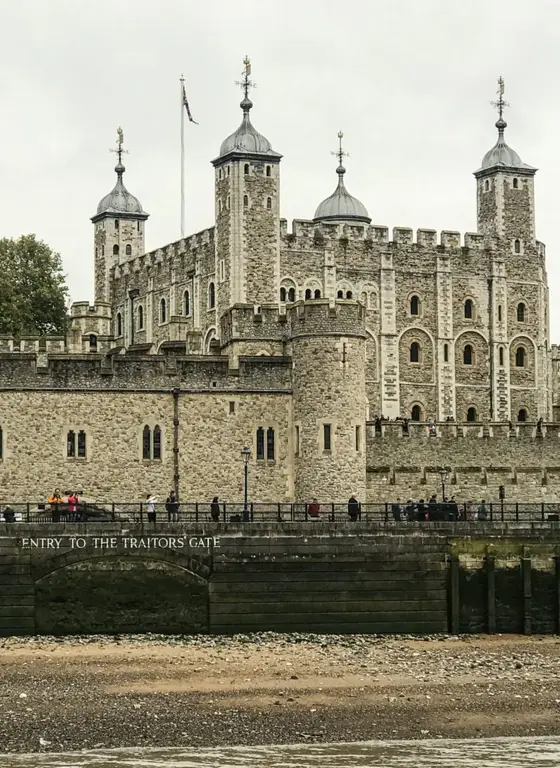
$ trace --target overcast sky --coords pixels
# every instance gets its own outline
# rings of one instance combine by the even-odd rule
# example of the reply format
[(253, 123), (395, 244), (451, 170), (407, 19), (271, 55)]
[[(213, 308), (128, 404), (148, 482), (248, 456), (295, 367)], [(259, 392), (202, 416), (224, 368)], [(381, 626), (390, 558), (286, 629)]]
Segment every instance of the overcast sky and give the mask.
[(93, 257), (92, 216), (101, 197), (113, 188), (115, 156), (108, 153), (122, 124), (127, 149), (125, 183), (150, 214), (145, 231), (148, 251), (180, 238), (180, 123), (179, 76), (184, 72), (193, 117), (200, 125), (187, 125), (187, 234), (213, 225), (213, 170), (209, 162), (217, 156), (221, 141), (241, 123), (239, 81), (245, 53), (250, 56), (256, 89), (252, 92), (254, 125), (282, 155), (281, 216), (311, 219), (318, 203), (335, 189), (337, 132), (344, 130), (348, 190), (365, 204), (375, 225), (476, 231), (476, 192), (473, 172), (496, 139), (494, 100), (500, 73), (506, 80), (507, 140), (526, 163), (540, 168), (536, 178), (537, 237), (547, 244), (552, 313), (551, 341), (560, 343), (560, 281), (557, 185), (560, 174), (558, 73), (560, 69), (560, 0), (344, 0), (157, 0), (0, 0), (0, 105), (0, 237), (34, 233), (61, 253), (73, 300), (92, 299)]

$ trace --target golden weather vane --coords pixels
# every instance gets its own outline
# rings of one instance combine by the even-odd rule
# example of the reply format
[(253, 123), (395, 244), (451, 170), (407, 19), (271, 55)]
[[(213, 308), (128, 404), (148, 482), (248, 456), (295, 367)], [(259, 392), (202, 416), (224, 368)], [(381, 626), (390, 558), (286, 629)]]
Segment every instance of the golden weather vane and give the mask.
[(504, 108), (510, 106), (508, 102), (504, 100), (503, 96), (505, 91), (505, 81), (501, 75), (498, 80), (498, 88), (497, 92), (498, 98), (496, 101), (489, 102), (498, 110), (499, 116), (499, 120), (502, 121), (503, 119), (503, 112)]
[(342, 143), (343, 133), (341, 130), (337, 133), (339, 141), (339, 149), (336, 151), (331, 151), (331, 154), (337, 156), (339, 160), (339, 165), (342, 166), (343, 157), (349, 157), (349, 153), (345, 152), (342, 148)]
[(111, 152), (118, 154), (119, 165), (121, 163), (121, 159), (123, 152), (124, 154), (128, 153), (128, 150), (123, 149), (124, 139), (124, 133), (122, 127), (119, 126), (117, 129), (117, 139), (116, 141), (117, 149), (110, 149)]
[(236, 81), (237, 85), (241, 86), (244, 92), (244, 98), (247, 99), (249, 98), (249, 88), (256, 87), (256, 83), (250, 80), (251, 68), (251, 63), (249, 57), (246, 55), (243, 61), (244, 67), (242, 74), (243, 78), (241, 81)]

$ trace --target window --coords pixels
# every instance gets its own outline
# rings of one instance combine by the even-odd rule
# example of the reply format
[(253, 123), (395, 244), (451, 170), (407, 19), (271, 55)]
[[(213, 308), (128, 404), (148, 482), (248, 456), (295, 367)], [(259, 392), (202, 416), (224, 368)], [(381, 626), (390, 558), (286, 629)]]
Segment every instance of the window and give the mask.
[(514, 242), (514, 253), (516, 254), (520, 254), (521, 252), (521, 243), (519, 239), (515, 239)]
[(267, 199), (266, 206), (268, 210), (272, 209), (272, 199), (271, 197), (267, 197)]
[(119, 247), (116, 243), (113, 247), (113, 255), (118, 255), (119, 253)]
[(527, 409), (523, 408), (519, 410), (517, 418), (517, 422), (526, 422), (527, 420)]
[(526, 359), (526, 352), (525, 347), (521, 346), (517, 348), (515, 356), (515, 363), (516, 367), (525, 367)]
[(230, 166), (228, 166), (227, 169), (227, 175), (229, 178), (230, 174)]
[(464, 346), (463, 355), (463, 365), (473, 365), (473, 349), (472, 345), (468, 344)]
[(228, 195), (226, 199), (226, 207), (229, 211), (230, 207), (230, 196)]
[(305, 292), (305, 299), (307, 300), (312, 298), (312, 292), (310, 289), (306, 289)]
[(271, 166), (267, 165), (269, 166), (266, 166), (266, 176), (269, 177), (271, 176)]
[(244, 173), (245, 175), (249, 174), (250, 170), (250, 168), (249, 164), (245, 164), (244, 167)]
[(243, 207), (246, 208), (247, 208), (249, 203), (248, 197), (249, 196), (245, 195), (243, 197)]
[(273, 428), (269, 427), (267, 430), (267, 444), (266, 446), (267, 460), (272, 462), (275, 458), (275, 433)]
[(97, 352), (97, 336), (94, 334), (90, 334), (89, 337), (89, 348), (91, 352)]
[(465, 319), (473, 319), (473, 313), (474, 315), (473, 308), (473, 303), (471, 299), (467, 299), (465, 302), (464, 307), (464, 315)]
[(320, 299), (321, 297), (321, 291), (318, 289), (317, 288), (314, 292), (314, 298), (316, 299)]
[(519, 322), (523, 322), (525, 321), (525, 317), (526, 307), (524, 303), (520, 302), (517, 306), (517, 321)]
[(295, 302), (296, 298), (296, 293), (295, 288), (291, 287), (293, 288), (289, 288), (288, 293), (288, 301), (291, 302)]
[(117, 230), (119, 229), (119, 220), (115, 220), (114, 223), (114, 229)]
[(499, 350), (499, 365), (502, 366), (504, 365), (504, 351), (503, 347), (500, 347)]
[(161, 460), (161, 429), (156, 425), (153, 430), (153, 460)]
[(142, 306), (138, 306), (137, 311), (137, 317), (138, 329), (141, 330), (144, 328), (144, 313), (143, 308)]
[(190, 315), (190, 292), (187, 290), (185, 290), (183, 300), (183, 309), (185, 317)]
[(120, 312), (118, 312), (116, 318), (116, 333), (117, 337), (118, 337), (122, 336), (123, 328), (122, 320), (122, 316)]
[(77, 434), (74, 430), (70, 430), (67, 434), (67, 458), (86, 458), (86, 434), (84, 430), (80, 430)]
[(142, 444), (142, 458), (148, 461), (151, 457), (151, 432), (150, 427), (146, 425), (143, 429)]
[(444, 344), (444, 362), (446, 362), (446, 364), (449, 360), (449, 346), (448, 344)]
[(472, 406), (468, 408), (467, 413), (467, 422), (476, 422), (478, 421), (478, 417), (477, 412), (475, 407)]
[(420, 363), (420, 346), (418, 342), (413, 342), (410, 347), (410, 362), (416, 363)]
[(299, 457), (300, 451), (300, 428), (298, 424), (296, 427), (295, 425), (295, 435), (294, 454)]
[(218, 172), (218, 179), (221, 180), (222, 180), (222, 169), (220, 168)]
[(166, 303), (165, 297), (160, 300), (160, 323), (165, 323), (167, 318)]
[(132, 248), (130, 244), (127, 244), (126, 247), (125, 252), (127, 256), (133, 255), (132, 254)]
[(77, 454), (79, 458), (86, 458), (86, 434), (84, 430), (79, 430), (77, 437)]
[(410, 314), (417, 317), (420, 313), (420, 303), (418, 295), (413, 295), (410, 299)]
[(229, 413), (231, 414), (235, 414), (235, 401), (229, 401)]
[(358, 453), (361, 449), (361, 428), (358, 424), (355, 428), (355, 449)]
[(209, 309), (213, 309), (215, 306), (215, 286), (213, 282), (210, 282), (208, 288), (208, 305)]
[(1, 427), (0, 428), (0, 460), (3, 459), (3, 431)]
[(518, 187), (518, 180), (519, 179), (515, 178), (513, 180), (513, 188), (517, 189)]
[(344, 295), (343, 291), (341, 290), (340, 289), (337, 293), (337, 298), (339, 299), (343, 299)]
[(286, 289), (285, 287), (281, 287), (280, 290), (280, 301), (282, 302), (286, 302), (287, 292), (286, 294)]
[(75, 457), (76, 453), (76, 447), (75, 432), (71, 430), (67, 434), (67, 457)]
[(502, 322), (502, 306), (500, 305), (498, 305), (498, 321)]
[(352, 299), (352, 291), (347, 291), (346, 294), (346, 299)]
[(218, 208), (220, 213), (221, 213), (223, 208), (223, 204), (221, 199), (219, 199), (218, 204)]
[(484, 187), (485, 191), (488, 191), (489, 189), (489, 181), (487, 180), (486, 179)]
[(140, 232), (141, 232), (141, 222), (139, 221), (137, 221), (137, 231)]
[(263, 427), (258, 427), (256, 434), (256, 456), (257, 460), (262, 461), (265, 459), (265, 450), (264, 439), (265, 435)]
[(423, 421), (422, 420), (422, 415), (421, 406), (417, 404), (412, 407), (411, 414), (411, 420), (417, 422)]
[(105, 252), (105, 247), (106, 246), (102, 245), (101, 250), (101, 255), (104, 256)]
[(331, 424), (323, 424), (323, 451), (331, 451)]

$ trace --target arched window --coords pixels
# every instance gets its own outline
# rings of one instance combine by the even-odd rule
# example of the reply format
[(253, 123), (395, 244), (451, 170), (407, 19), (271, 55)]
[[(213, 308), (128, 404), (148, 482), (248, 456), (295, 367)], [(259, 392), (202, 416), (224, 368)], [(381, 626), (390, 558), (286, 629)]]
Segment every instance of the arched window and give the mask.
[(249, 164), (245, 164), (244, 167), (244, 173), (245, 175), (249, 174), (250, 170), (250, 168)]
[(500, 305), (498, 305), (498, 321), (502, 322), (502, 306)]
[(256, 433), (256, 456), (257, 460), (265, 460), (265, 442), (264, 440), (265, 436), (264, 427), (258, 427)]
[(288, 301), (291, 302), (295, 302), (296, 298), (296, 292), (294, 287), (290, 287), (288, 291)]
[(504, 351), (503, 347), (500, 347), (499, 350), (499, 365), (502, 366), (504, 365)]
[(525, 408), (521, 408), (518, 413), (517, 418), (517, 422), (526, 422), (527, 420), (527, 411)]
[(467, 299), (464, 304), (464, 315), (465, 319), (472, 319), (474, 314), (474, 310), (473, 303), (471, 299)]
[(473, 365), (473, 359), (474, 353), (472, 345), (468, 344), (464, 346), (463, 355), (463, 365)]
[(267, 197), (267, 201), (266, 206), (268, 210), (272, 209), (272, 199), (271, 197)]
[(449, 346), (448, 344), (444, 344), (444, 362), (446, 362), (447, 363), (449, 359)]
[(515, 239), (514, 242), (514, 253), (516, 254), (520, 254), (521, 252), (521, 243), (519, 239)]
[(266, 445), (267, 459), (269, 461), (273, 461), (275, 458), (275, 433), (273, 428), (269, 427), (267, 430), (267, 447)]
[(132, 254), (132, 248), (130, 244), (127, 244), (126, 247), (125, 252), (127, 256), (133, 255)]
[(90, 334), (89, 337), (89, 350), (92, 352), (97, 352), (97, 336), (94, 334)]
[(267, 165), (269, 166), (266, 166), (266, 176), (269, 177), (271, 176), (271, 166)]
[(339, 299), (343, 299), (344, 295), (344, 292), (342, 290), (338, 290), (337, 293), (337, 298)]
[(115, 220), (114, 223), (114, 229), (117, 230), (119, 229), (119, 220)]
[(281, 287), (280, 290), (280, 300), (282, 303), (286, 302), (287, 295), (285, 287)]
[(413, 295), (410, 299), (410, 314), (417, 317), (420, 313), (420, 301), (418, 295)]
[(77, 437), (77, 456), (80, 458), (86, 458), (86, 434), (84, 430), (79, 430)]
[(148, 461), (151, 457), (151, 432), (150, 427), (146, 425), (143, 429), (142, 440), (142, 458)]
[(312, 298), (312, 292), (310, 289), (306, 289), (305, 294), (305, 299), (307, 300)]
[(3, 431), (1, 427), (0, 428), (0, 459), (4, 458), (3, 457)]
[(141, 330), (144, 328), (144, 312), (143, 308), (140, 304), (137, 309), (137, 319), (138, 329)]
[(478, 417), (477, 412), (475, 407), (472, 406), (468, 408), (467, 413), (467, 422), (476, 422), (478, 421)]
[(519, 179), (515, 178), (513, 180), (513, 188), (517, 189), (518, 187), (518, 180)]
[(185, 317), (190, 315), (190, 292), (187, 290), (185, 290), (184, 294), (183, 305), (183, 309)]
[(321, 297), (321, 291), (318, 289), (317, 288), (314, 292), (314, 298), (316, 299), (320, 299)]
[(517, 306), (517, 321), (520, 322), (524, 322), (525, 320), (526, 307), (524, 303), (520, 302)]
[(410, 349), (410, 362), (416, 363), (420, 363), (420, 346), (418, 342), (412, 342)]
[(120, 312), (118, 312), (116, 318), (116, 333), (117, 337), (123, 336), (122, 335), (123, 330), (122, 323), (122, 316)]
[(113, 255), (118, 255), (119, 253), (119, 247), (116, 243), (113, 247)]
[(352, 291), (347, 291), (346, 294), (346, 299), (352, 299)]
[(67, 456), (72, 458), (76, 456), (76, 446), (75, 433), (72, 429), (67, 434)]
[(218, 179), (221, 180), (222, 178), (222, 169), (220, 168), (218, 172)]
[(526, 349), (522, 346), (517, 348), (515, 356), (515, 363), (516, 367), (525, 367), (526, 359)]
[(165, 323), (166, 321), (167, 316), (166, 307), (166, 301), (163, 297), (160, 301), (160, 323)]
[(247, 208), (249, 203), (248, 197), (249, 196), (245, 195), (243, 197), (243, 207), (246, 208)]
[(215, 286), (213, 282), (210, 282), (208, 288), (208, 305), (209, 309), (213, 309), (215, 306)]
[(153, 460), (161, 460), (161, 431), (160, 427), (156, 425), (153, 430)]
[(486, 180), (485, 181), (484, 187), (485, 191), (488, 191), (489, 189), (489, 182), (490, 181)]
[(417, 422), (423, 421), (422, 420), (422, 415), (421, 406), (417, 404), (412, 407), (411, 412), (411, 420)]

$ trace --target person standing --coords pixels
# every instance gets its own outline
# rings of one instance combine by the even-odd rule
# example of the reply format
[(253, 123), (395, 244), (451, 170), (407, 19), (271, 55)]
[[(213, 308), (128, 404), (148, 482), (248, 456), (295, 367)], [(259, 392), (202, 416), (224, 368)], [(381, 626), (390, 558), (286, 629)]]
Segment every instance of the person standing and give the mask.
[(157, 498), (148, 493), (147, 497), (147, 506), (146, 504), (147, 516), (148, 522), (156, 523), (156, 506)]
[(219, 499), (216, 495), (212, 500), (210, 507), (210, 511), (211, 517), (213, 522), (219, 522), (220, 518), (220, 508)]
[(71, 523), (77, 520), (78, 502), (78, 496), (76, 492), (72, 491), (68, 497), (68, 518)]
[(48, 499), (48, 504), (50, 505), (52, 518), (52, 522), (56, 523), (60, 522), (60, 506), (62, 502), (62, 498), (60, 490), (56, 487), (52, 495)]
[(318, 520), (320, 516), (320, 510), (321, 508), (318, 502), (317, 498), (313, 498), (311, 503), (307, 506), (308, 517), (313, 520)]
[(360, 514), (360, 504), (357, 500), (353, 494), (349, 499), (348, 506), (348, 514), (350, 521), (355, 522), (357, 521)]
[(175, 491), (171, 490), (167, 498), (165, 503), (168, 516), (168, 522), (178, 522), (179, 518), (179, 504), (175, 495)]

